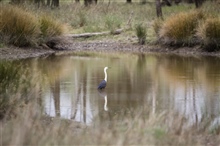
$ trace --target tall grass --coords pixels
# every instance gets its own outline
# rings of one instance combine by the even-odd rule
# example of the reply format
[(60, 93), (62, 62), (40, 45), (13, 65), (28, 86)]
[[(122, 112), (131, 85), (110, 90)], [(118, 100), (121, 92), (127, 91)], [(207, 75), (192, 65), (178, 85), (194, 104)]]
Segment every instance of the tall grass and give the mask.
[(166, 18), (163, 22), (158, 20), (154, 21), (153, 26), (155, 32), (158, 37), (158, 43), (173, 46), (188, 46), (201, 45), (204, 49), (208, 51), (212, 51), (219, 50), (220, 47), (219, 42), (219, 10), (217, 5), (213, 2), (207, 2), (205, 3), (204, 3), (202, 8), (196, 10), (184, 12), (177, 13), (177, 14), (166, 17)]
[(145, 45), (147, 33), (146, 31), (146, 27), (142, 24), (138, 24), (136, 27), (136, 36), (137, 34), (139, 44), (143, 45), (144, 43)]
[[(129, 22), (129, 30), (124, 31), (124, 36), (120, 35), (120, 37), (126, 40), (130, 36), (135, 35), (136, 28), (136, 24), (146, 23), (149, 26), (156, 17), (154, 4), (148, 4), (142, 5), (135, 3), (128, 5), (124, 3), (101, 3), (96, 4), (86, 8), (83, 4), (69, 3), (66, 5), (61, 5), (59, 9), (54, 9), (52, 10), (48, 8), (42, 7), (38, 9), (34, 6), (27, 5), (20, 7), (22, 8), (12, 6), (2, 5), (0, 15), (0, 29), (1, 31), (0, 36), (1, 40), (0, 44), (7, 43), (19, 46), (25, 46), (34, 44), (38, 44), (40, 40), (56, 35), (61, 35), (64, 31), (63, 26), (60, 22), (68, 25), (70, 29), (67, 33), (76, 33), (108, 31), (115, 32), (113, 31), (119, 28), (126, 28)], [(148, 39), (155, 39), (155, 34), (150, 32), (154, 29), (158, 37), (159, 42), (163, 44), (174, 45), (180, 46), (185, 45), (189, 46), (193, 45), (200, 44), (197, 34), (197, 30), (198, 24), (211, 15), (218, 17), (218, 8), (213, 4), (205, 3), (201, 10), (195, 11), (191, 11), (191, 9), (195, 9), (194, 5), (184, 4), (180, 4), (177, 6), (167, 7), (163, 7), (165, 21), (157, 21), (152, 27), (147, 27)], [(208, 17), (205, 15), (210, 13)]]
[(37, 37), (40, 33), (38, 20), (32, 14), (21, 9), (15, 6), (0, 6), (1, 11), (0, 12), (0, 32), (3, 39), (7, 43), (12, 44), (16, 46), (25, 46), (36, 43), (36, 39)]
[(164, 22), (159, 33), (159, 36), (162, 42), (162, 43), (166, 44), (175, 45), (192, 45), (197, 43), (197, 38), (195, 38), (196, 30), (200, 21), (205, 18), (205, 14), (201, 11), (192, 11), (190, 12), (182, 12), (175, 15), (169, 18), (165, 21)]
[[(148, 3), (150, 4), (141, 5), (137, 3), (133, 3), (132, 5), (128, 5), (124, 3), (110, 3), (110, 5), (107, 3), (98, 3), (97, 5), (93, 5), (85, 8), (83, 4), (70, 3), (67, 5), (61, 5), (59, 9), (52, 10), (48, 8), (42, 7), (38, 9), (34, 6), (26, 5), (21, 7), (21, 9), (35, 17), (37, 20), (37, 27), (38, 33), (33, 36), (33, 38), (29, 37), (32, 42), (36, 42), (43, 38), (43, 40), (46, 34), (48, 37), (53, 36), (54, 32), (60, 32), (62, 26), (56, 22), (61, 22), (68, 25), (70, 29), (68, 33), (75, 33), (92, 32), (109, 31), (113, 32), (119, 28), (127, 28), (128, 23), (130, 28), (127, 33), (125, 31), (125, 36), (119, 35), (123, 39), (127, 39), (127, 34), (131, 35), (135, 35), (136, 24), (146, 23), (148, 26), (155, 17), (156, 16), (155, 11), (154, 4)], [(180, 9), (182, 9), (178, 11), (183, 11), (191, 7), (187, 5), (180, 6), (175, 6), (175, 12)], [(166, 9), (164, 10), (166, 15), (170, 15), (171, 12)], [(153, 28), (147, 27), (147, 28), (147, 32), (151, 33), (153, 31), (148, 31)], [(155, 37), (150, 33), (149, 36)], [(49, 19), (48, 16), (53, 16)], [(52, 18), (56, 18), (56, 20), (52, 19)], [(10, 28), (14, 26), (9, 26)], [(9, 38), (5, 40), (10, 40)], [(17, 46), (22, 46), (22, 44)], [(44, 16), (47, 15), (47, 17)], [(25, 20), (28, 21), (28, 19)]]
[(204, 47), (204, 49), (208, 51), (212, 51), (219, 50), (220, 48), (220, 19), (218, 18), (210, 18), (206, 20), (205, 21), (203, 24), (202, 23), (198, 30), (198, 35), (201, 39), (203, 43)]
[(40, 29), (43, 36), (44, 37), (50, 37), (57, 36), (61, 35), (64, 31), (64, 28), (62, 24), (54, 19), (50, 16), (46, 15), (43, 15), (40, 19)]
[(50, 17), (48, 16), (43, 16), (38, 19), (40, 17), (38, 17), (31, 12), (21, 7), (5, 5), (1, 5), (0, 8), (1, 9), (0, 14), (0, 35), (2, 42), (6, 44), (10, 44), (21, 47), (26, 46), (37, 45), (40, 41), (42, 37), (49, 37), (57, 35), (61, 35), (64, 31), (62, 25)]
[(117, 18), (119, 17), (112, 15), (114, 16), (110, 15), (107, 15), (105, 21), (105, 25), (108, 30), (110, 30), (113, 34), (115, 31), (116, 30), (121, 27), (121, 23), (122, 23), (120, 18)]
[[(212, 142), (214, 146), (220, 142), (218, 135), (214, 136), (210, 136), (210, 131), (206, 126), (208, 121), (202, 121), (204, 126), (197, 127), (196, 125), (186, 126), (186, 119), (182, 116), (175, 113), (161, 112), (153, 114), (149, 112), (149, 109), (140, 108), (139, 111), (131, 111), (126, 117), (123, 112), (120, 114), (115, 114), (111, 120), (107, 120), (106, 122), (95, 119), (95, 123), (88, 126), (69, 120), (57, 118), (51, 118), (44, 114), (40, 109), (37, 101), (33, 101), (22, 108), (16, 109), (17, 113), (16, 118), (4, 121), (0, 130), (2, 137), (2, 144), (5, 145), (205, 145), (210, 142)], [(202, 128), (206, 132), (199, 133)]]

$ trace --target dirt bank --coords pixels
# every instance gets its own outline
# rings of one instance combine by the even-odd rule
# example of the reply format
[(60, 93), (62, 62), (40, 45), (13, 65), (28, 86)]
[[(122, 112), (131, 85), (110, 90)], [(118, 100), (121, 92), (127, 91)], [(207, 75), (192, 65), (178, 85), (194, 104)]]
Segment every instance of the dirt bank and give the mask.
[(4, 59), (8, 60), (13, 59), (18, 59), (36, 57), (48, 55), (61, 52), (65, 53), (69, 53), (77, 51), (86, 51), (107, 52), (116, 52), (114, 51), (122, 52), (126, 52), (147, 53), (151, 52), (152, 53), (166, 53), (170, 54), (189, 55), (205, 55), (220, 56), (220, 52), (206, 52), (202, 50), (199, 46), (191, 48), (187, 47), (175, 48), (170, 48), (162, 46), (151, 45), (145, 44), (147, 45), (140, 45), (133, 43), (128, 43), (113, 40), (109, 39), (95, 40), (85, 40), (87, 39), (81, 40), (73, 39), (70, 37), (62, 36), (64, 37), (54, 38), (48, 41), (47, 43), (40, 46), (36, 48), (20, 48), (11, 46), (7, 47), (4, 47), (0, 48), (0, 59)]

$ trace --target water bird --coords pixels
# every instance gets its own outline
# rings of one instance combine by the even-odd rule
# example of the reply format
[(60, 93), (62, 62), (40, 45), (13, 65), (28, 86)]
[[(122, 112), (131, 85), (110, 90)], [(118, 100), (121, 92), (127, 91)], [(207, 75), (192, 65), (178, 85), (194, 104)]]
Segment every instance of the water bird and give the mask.
[(101, 81), (98, 87), (99, 90), (101, 90), (105, 88), (107, 84), (107, 71), (108, 67), (105, 67), (104, 70), (105, 77), (104, 80)]

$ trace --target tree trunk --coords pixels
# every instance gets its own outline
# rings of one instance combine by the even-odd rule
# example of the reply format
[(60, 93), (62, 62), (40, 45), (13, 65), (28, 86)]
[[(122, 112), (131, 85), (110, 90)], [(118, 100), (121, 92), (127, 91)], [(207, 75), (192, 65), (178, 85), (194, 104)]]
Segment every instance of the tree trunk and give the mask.
[(47, 5), (49, 8), (51, 1), (51, 0), (47, 0)]
[(52, 0), (51, 7), (59, 7), (59, 0)]
[(132, 3), (132, 0), (128, 0), (125, 2), (129, 3)]
[(156, 0), (156, 9), (157, 17), (159, 18), (163, 18), (162, 14), (162, 10), (160, 0)]
[(87, 6), (91, 5), (92, 4), (97, 4), (97, 1), (99, 0), (84, 0), (84, 5)]
[(195, 4), (196, 8), (198, 8), (202, 6), (203, 0), (195, 0)]
[(141, 4), (146, 4), (148, 2), (145, 0), (141, 0)]

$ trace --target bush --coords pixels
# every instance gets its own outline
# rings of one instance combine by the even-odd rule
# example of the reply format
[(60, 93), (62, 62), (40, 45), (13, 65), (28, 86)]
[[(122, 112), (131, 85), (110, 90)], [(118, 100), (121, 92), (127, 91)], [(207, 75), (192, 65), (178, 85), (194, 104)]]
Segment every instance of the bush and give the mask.
[(16, 46), (27, 46), (36, 43), (36, 38), (39, 34), (40, 33), (38, 25), (39, 24), (37, 19), (31, 14), (17, 7), (13, 6), (1, 6), (0, 9), (1, 9), (0, 14), (0, 34), (4, 42), (15, 45)]
[(111, 15), (107, 15), (107, 17), (105, 19), (105, 24), (106, 28), (110, 30), (112, 32), (110, 33), (114, 33), (118, 28), (120, 28), (122, 22), (121, 21), (117, 16)]
[(218, 18), (211, 18), (207, 19), (199, 28), (198, 31), (198, 35), (202, 40), (205, 50), (209, 51), (213, 51), (218, 50), (220, 49), (220, 19)]
[(64, 28), (61, 24), (50, 17), (45, 15), (41, 17), (40, 18), (40, 19), (33, 14), (21, 8), (16, 6), (15, 6), (4, 5), (0, 6), (1, 11), (0, 12), (0, 44), (11, 44), (19, 47), (35, 45), (40, 42), (40, 39), (47, 37), (51, 37), (60, 35), (64, 32)]
[(152, 25), (155, 33), (156, 33), (157, 36), (159, 36), (159, 32), (161, 28), (163, 23), (162, 19), (157, 19), (153, 21), (153, 25)]
[(196, 30), (197, 26), (198, 28), (199, 21), (205, 18), (205, 16), (203, 12), (199, 10), (195, 11), (187, 12), (182, 12), (175, 15), (167, 19), (162, 26), (160, 31), (159, 32), (160, 42), (164, 43), (162, 44), (175, 45), (194, 45), (198, 43), (198, 41), (196, 37), (195, 38)]
[(55, 20), (53, 18), (46, 15), (43, 15), (40, 20), (40, 29), (42, 33), (43, 37), (50, 37), (57, 36), (61, 35), (64, 31), (64, 28), (62, 24)]
[(138, 38), (138, 43), (142, 45), (145, 44), (147, 32), (146, 34), (146, 27), (141, 24), (138, 24), (136, 27), (136, 34)]

